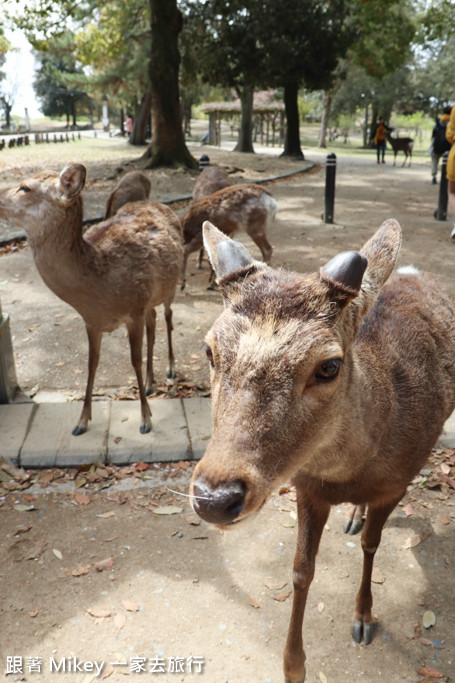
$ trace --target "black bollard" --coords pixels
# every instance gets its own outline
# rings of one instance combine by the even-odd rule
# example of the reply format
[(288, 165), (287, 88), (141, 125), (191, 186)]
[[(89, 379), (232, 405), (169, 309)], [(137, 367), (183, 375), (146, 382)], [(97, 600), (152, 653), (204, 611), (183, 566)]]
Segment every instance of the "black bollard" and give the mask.
[(208, 155), (204, 154), (200, 156), (199, 163), (199, 168), (200, 172), (209, 165), (210, 161)]
[(445, 221), (447, 218), (448, 192), (447, 182), (446, 175), (446, 169), (449, 152), (445, 151), (442, 157), (441, 173), (441, 177), (439, 191), (438, 207), (434, 213), (435, 220)]
[(325, 203), (323, 218), (324, 222), (330, 224), (334, 222), (334, 210), (335, 188), (336, 166), (336, 155), (333, 153), (327, 154), (326, 167)]

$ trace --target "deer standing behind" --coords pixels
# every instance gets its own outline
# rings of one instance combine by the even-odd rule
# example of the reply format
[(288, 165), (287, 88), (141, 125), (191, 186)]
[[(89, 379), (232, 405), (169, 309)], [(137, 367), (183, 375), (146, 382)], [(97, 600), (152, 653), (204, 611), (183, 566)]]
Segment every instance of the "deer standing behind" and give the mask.
[[(194, 186), (192, 196), (193, 202), (195, 202), (202, 198), (210, 195), (219, 190), (232, 185), (232, 182), (226, 170), (222, 167), (215, 165), (204, 168), (198, 177)], [(202, 247), (199, 253), (197, 269), (202, 269), (202, 263), (204, 251)], [(210, 286), (212, 285), (212, 275), (213, 271), (211, 271)]]
[(182, 290), (186, 285), (185, 275), (188, 256), (195, 251), (199, 250), (203, 247), (202, 232), (202, 224), (206, 220), (216, 223), (220, 230), (227, 235), (232, 235), (239, 230), (243, 230), (250, 236), (260, 249), (264, 261), (269, 262), (272, 254), (273, 249), (267, 238), (267, 230), (274, 220), (278, 206), (270, 192), (257, 184), (241, 184), (224, 188), (194, 203), (182, 218), (184, 245), (184, 259), (182, 273)]
[(104, 220), (114, 216), (123, 205), (130, 202), (147, 200), (149, 196), (151, 188), (151, 184), (148, 178), (140, 171), (130, 171), (123, 176), (109, 196), (106, 202)]
[(405, 157), (402, 165), (404, 167), (409, 155), (409, 167), (411, 166), (413, 145), (413, 139), (406, 137), (399, 138), (401, 137), (394, 138), (387, 132), (387, 140), (393, 148), (394, 156), (394, 161), (393, 165), (396, 166), (396, 159), (398, 151), (404, 151)]
[(230, 529), (261, 508), (269, 495), (279, 485), (291, 479), (297, 491), (298, 535), (294, 567), (294, 600), (284, 656), (284, 673), (287, 683), (301, 683), (305, 678), (305, 657), (302, 638), (302, 621), (320, 540), (331, 506), (346, 502), (369, 507), (361, 540), (364, 568), (355, 608), (352, 635), (357, 642), (370, 643), (373, 632), (371, 580), (373, 561), (385, 522), (406, 491), (407, 485), (423, 466), (455, 404), (455, 320), (453, 307), (434, 276), (428, 274), (396, 275), (386, 284), (395, 263), (402, 238), (399, 223), (388, 219), (360, 251), (339, 253), (316, 273), (304, 274), (275, 270), (252, 259), (243, 245), (231, 240), (207, 222), (204, 226), (204, 239), (224, 301), (224, 311), (208, 333), (206, 350), (211, 366), (213, 433), (205, 454), (195, 469), (190, 489), (192, 507), (205, 520)]
[[(146, 396), (153, 383), (153, 348), (155, 336), (156, 306), (164, 304), (169, 355), (168, 377), (174, 374), (174, 358), (172, 348), (172, 304), (183, 261), (183, 249), (180, 220), (172, 210), (161, 204), (145, 201), (127, 203), (112, 217), (82, 233), (82, 192), (86, 177), (86, 168), (79, 164), (68, 164), (60, 174), (53, 171), (43, 171), (14, 187), (0, 191), (0, 217), (25, 228), (37, 269), (47, 286), (58, 296), (77, 310), (85, 322), (89, 345), (88, 378), (83, 407), (79, 420), (72, 433), (77, 436), (85, 432), (91, 416), (91, 400), (103, 332), (111, 332), (125, 322), (128, 332), (132, 363), (137, 377), (141, 406), (140, 433), (151, 431), (151, 412)], [(147, 337), (147, 366), (145, 387), (142, 372), (142, 345), (145, 326)]]

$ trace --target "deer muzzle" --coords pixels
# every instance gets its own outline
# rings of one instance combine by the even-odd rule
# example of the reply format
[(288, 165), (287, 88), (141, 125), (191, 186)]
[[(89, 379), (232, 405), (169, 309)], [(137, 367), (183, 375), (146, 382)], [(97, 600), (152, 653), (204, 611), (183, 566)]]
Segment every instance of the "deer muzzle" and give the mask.
[(240, 480), (235, 480), (218, 484), (214, 486), (210, 484), (207, 480), (200, 476), (195, 479), (192, 486), (192, 503), (194, 511), (203, 519), (208, 522), (224, 526), (232, 524), (236, 522), (240, 516), (244, 508), (247, 488), (244, 482)]

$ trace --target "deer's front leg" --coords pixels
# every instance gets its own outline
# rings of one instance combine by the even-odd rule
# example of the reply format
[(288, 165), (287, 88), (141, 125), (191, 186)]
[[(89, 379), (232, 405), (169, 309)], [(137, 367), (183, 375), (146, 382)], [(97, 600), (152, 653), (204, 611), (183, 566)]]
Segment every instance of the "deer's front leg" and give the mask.
[(364, 529), (362, 533), (361, 542), (364, 556), (362, 580), (356, 600), (356, 608), (351, 633), (354, 640), (359, 643), (364, 640), (365, 644), (369, 644), (373, 638), (372, 605), (371, 578), (375, 553), (380, 543), (383, 528), (386, 521), (392, 511), (401, 499), (405, 492), (404, 490), (399, 496), (381, 505), (369, 505)]
[(314, 501), (310, 499), (297, 489), (298, 532), (297, 547), (294, 562), (294, 590), (293, 603), (290, 624), (284, 654), (284, 671), (286, 683), (302, 683), (305, 679), (305, 653), (303, 648), (302, 629), (304, 612), (309, 588), (314, 576), (316, 557), (322, 532), (330, 511), (330, 505)]

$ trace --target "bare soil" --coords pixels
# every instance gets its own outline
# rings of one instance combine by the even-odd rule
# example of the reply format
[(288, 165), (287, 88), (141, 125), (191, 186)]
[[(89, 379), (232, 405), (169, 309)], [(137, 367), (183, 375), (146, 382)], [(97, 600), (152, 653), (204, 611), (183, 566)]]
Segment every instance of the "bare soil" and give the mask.
[[(147, 671), (138, 680), (276, 683), (282, 681), (281, 660), (292, 597), (292, 565), (296, 532), (294, 491), (274, 495), (255, 520), (225, 535), (202, 523), (197, 526), (185, 498), (192, 466), (180, 463), (146, 469), (102, 467), (88, 471), (12, 473), (0, 468), (0, 512), (2, 563), (0, 574), (1, 607), (0, 680), (91, 681), (94, 672), (50, 672), (51, 660), (104, 662), (102, 675), (112, 681), (135, 680), (138, 658), (144, 658)], [(345, 506), (334, 508), (324, 534), (304, 622), (308, 682), (348, 683), (352, 681), (379, 682), (455, 681), (455, 613), (454, 590), (455, 542), (454, 451), (437, 449), (424, 473), (411, 485), (407, 496), (388, 521), (377, 557), (374, 594), (378, 625), (372, 645), (356, 646), (350, 638), (350, 623), (361, 572), (360, 538), (342, 535)], [(410, 168), (393, 167), (389, 155), (387, 163), (378, 167), (373, 154), (338, 157), (335, 224), (326, 224), (320, 219), (324, 208), (325, 152), (312, 150), (306, 155), (316, 163), (312, 171), (268, 184), (280, 207), (269, 239), (274, 247), (273, 264), (300, 271), (318, 268), (340, 250), (360, 248), (385, 218), (396, 217), (403, 226), (403, 246), (399, 265), (410, 264), (436, 273), (451, 296), (455, 295), (453, 268), (455, 243), (449, 239), (451, 223), (434, 221), (438, 187), (432, 186), (429, 159), (420, 159)], [(28, 247), (6, 251), (0, 258), (0, 285), (3, 311), (10, 313), (19, 382), (24, 392), (60, 391), (66, 396), (79, 397), (85, 385), (86, 335), (80, 318), (46, 289), (35, 270)], [(161, 394), (207, 392), (208, 372), (200, 345), (222, 305), (218, 292), (205, 290), (210, 270), (196, 270), (196, 253), (189, 263), (187, 289), (177, 292), (174, 308), (175, 348), (180, 377), (173, 389), (165, 386), (166, 346), (162, 329), (157, 334), (156, 369)], [(122, 329), (105, 338), (97, 381), (97, 393), (122, 398), (135, 390), (125, 334)], [(298, 170), (300, 164), (265, 155), (244, 155), (197, 147), (193, 154), (208, 153), (212, 161), (237, 169), (236, 178), (252, 180)], [(89, 163), (86, 216), (100, 215), (120, 161), (105, 159)], [(190, 194), (196, 175), (161, 169), (150, 172), (153, 200)], [(34, 161), (13, 165), (7, 157), (4, 183), (35, 170)], [(7, 657), (22, 657), (23, 673), (7, 674)], [(189, 672), (190, 658), (203, 657), (203, 673)], [(426, 628), (422, 621), (426, 611), (434, 614), (435, 624)], [(260, 255), (245, 235), (238, 235), (256, 257)], [(165, 667), (165, 673), (152, 673), (153, 663)], [(186, 210), (183, 204), (174, 206), (180, 215)]]

